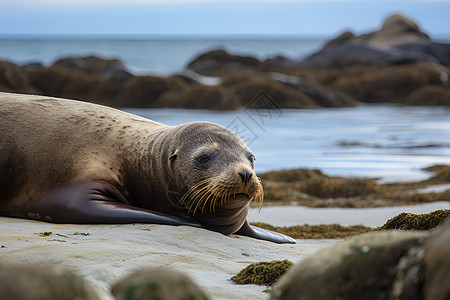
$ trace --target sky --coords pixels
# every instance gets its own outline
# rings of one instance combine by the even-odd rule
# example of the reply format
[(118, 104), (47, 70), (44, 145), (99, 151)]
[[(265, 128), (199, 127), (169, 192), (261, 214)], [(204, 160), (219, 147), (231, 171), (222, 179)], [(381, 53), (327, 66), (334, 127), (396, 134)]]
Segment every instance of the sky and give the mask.
[(121, 35), (125, 34), (140, 35), (284, 35), (311, 36), (333, 36), (347, 30), (360, 34), (378, 29), (386, 17), (394, 13), (403, 13), (417, 22), (423, 30), (433, 37), (450, 37), (450, 0), (392, 0), (388, 1), (356, 0), (240, 0), (121, 0), (0, 0), (0, 36), (29, 35)]

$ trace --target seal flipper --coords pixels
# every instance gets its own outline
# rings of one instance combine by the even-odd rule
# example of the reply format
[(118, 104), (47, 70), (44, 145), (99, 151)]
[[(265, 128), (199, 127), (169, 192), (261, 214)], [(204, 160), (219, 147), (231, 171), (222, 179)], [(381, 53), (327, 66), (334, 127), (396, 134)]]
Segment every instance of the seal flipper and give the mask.
[(234, 234), (241, 235), (251, 237), (258, 239), (265, 240), (281, 244), (286, 243), (295, 244), (296, 240), (286, 235), (268, 230), (253, 226), (249, 224), (247, 220), (246, 220), (242, 227)]
[(197, 227), (201, 227), (200, 223), (190, 218), (181, 218), (153, 211), (131, 206), (119, 191), (107, 184), (101, 182), (94, 181), (67, 185), (56, 189), (49, 194), (41, 203), (39, 209), (42, 220), (58, 223), (97, 224), (112, 224), (145, 223), (175, 225), (185, 225)]

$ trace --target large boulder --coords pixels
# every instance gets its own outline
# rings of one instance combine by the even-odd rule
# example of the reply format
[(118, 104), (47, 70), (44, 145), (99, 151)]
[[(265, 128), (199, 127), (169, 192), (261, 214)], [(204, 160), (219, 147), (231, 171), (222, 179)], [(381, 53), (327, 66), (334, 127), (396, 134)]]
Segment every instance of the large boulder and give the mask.
[(271, 299), (418, 299), (429, 299), (444, 300), (450, 298), (450, 260), (448, 254), (450, 250), (450, 219), (433, 232), (415, 231), (387, 231), (368, 234), (350, 239), (320, 251), (302, 261), (289, 270), (277, 283), (272, 292)]
[(442, 79), (444, 70), (440, 65), (432, 65), (421, 62), (410, 64), (373, 67), (356, 67), (347, 71), (336, 73), (334, 78), (329, 77), (326, 81), (326, 86), (345, 93), (363, 102), (398, 102), (403, 103), (407, 102), (407, 98), (418, 88), (429, 84), (446, 85), (447, 83)]
[(36, 93), (36, 89), (31, 85), (26, 75), (23, 71), (22, 68), (12, 63), (4, 61), (0, 61), (0, 91), (5, 92), (28, 93), (33, 94), (31, 93)]
[(224, 77), (222, 84), (230, 89), (236, 94), (243, 106), (252, 106), (262, 91), (270, 100), (274, 102), (275, 107), (288, 108), (302, 108), (325, 107), (355, 106), (355, 102), (352, 98), (338, 92), (334, 92), (318, 85), (305, 84), (298, 78), (283, 78), (279, 76), (263, 75), (235, 75)]
[(192, 61), (187, 65), (187, 69), (191, 70), (197, 73), (204, 75), (215, 76), (219, 76), (230, 73), (235, 72), (257, 72), (259, 66), (261, 62), (257, 59), (253, 57), (245, 56), (234, 55), (230, 54), (224, 50), (214, 50), (200, 55)]
[(426, 34), (422, 32), (417, 24), (410, 19), (402, 15), (397, 14), (386, 19), (380, 30), (359, 36), (357, 36), (350, 32), (346, 32), (336, 38), (328, 43), (319, 51), (301, 61), (300, 65), (311, 65), (329, 68), (340, 68), (351, 65), (363, 64), (364, 65), (399, 64), (410, 63), (420, 61), (431, 63), (436, 63), (445, 65), (450, 63), (450, 44), (434, 43)]
[(71, 271), (61, 267), (52, 265), (32, 265), (2, 264), (0, 267), (0, 299), (29, 300), (45, 300), (49, 299), (70, 300), (74, 299), (85, 300), (96, 300), (105, 299), (105, 294), (94, 288), (83, 278)]
[(242, 107), (238, 97), (229, 89), (222, 86), (211, 86), (199, 84), (195, 84), (180, 90), (170, 90), (163, 94), (158, 100), (156, 105), (160, 107), (181, 108), (198, 109), (225, 110), (234, 110)]
[(187, 276), (180, 272), (159, 268), (150, 268), (137, 271), (124, 278), (115, 284), (112, 288), (112, 293), (117, 300), (128, 300), (130, 299), (137, 300), (207, 300), (208, 296), (204, 293), (196, 283)]
[(81, 57), (75, 56), (77, 57), (68, 57), (62, 58), (56, 61), (52, 66), (57, 66), (61, 67), (75, 70), (79, 70), (88, 74), (100, 74), (106, 79), (112, 79), (120, 81), (124, 81), (134, 76), (128, 71), (128, 70), (124, 63), (118, 59), (106, 59), (94, 56)]

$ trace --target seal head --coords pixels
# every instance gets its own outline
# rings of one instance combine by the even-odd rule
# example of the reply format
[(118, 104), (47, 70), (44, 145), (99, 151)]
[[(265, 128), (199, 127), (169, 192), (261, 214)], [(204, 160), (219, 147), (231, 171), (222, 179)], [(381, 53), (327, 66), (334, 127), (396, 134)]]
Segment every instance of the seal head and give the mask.
[(256, 175), (254, 169), (254, 155), (243, 141), (235, 133), (217, 124), (204, 122), (186, 123), (179, 129), (175, 140), (181, 141), (169, 157), (169, 164), (180, 195), (179, 204), (187, 209), (188, 214), (201, 222), (204, 227), (226, 234), (231, 234), (241, 228), (246, 219), (249, 207), (252, 201), (261, 205), (263, 200), (263, 188), (260, 180)]

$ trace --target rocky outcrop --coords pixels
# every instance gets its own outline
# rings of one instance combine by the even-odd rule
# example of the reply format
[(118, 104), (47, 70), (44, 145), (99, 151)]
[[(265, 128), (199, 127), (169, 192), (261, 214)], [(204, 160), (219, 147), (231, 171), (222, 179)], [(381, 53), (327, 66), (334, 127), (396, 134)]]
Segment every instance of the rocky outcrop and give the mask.
[(380, 30), (358, 36), (348, 31), (329, 42), (318, 52), (302, 60), (295, 60), (279, 56), (262, 61), (254, 57), (231, 54), (223, 50), (214, 50), (200, 55), (187, 65), (185, 73), (167, 77), (133, 75), (123, 62), (117, 59), (108, 59), (91, 56), (61, 58), (48, 68), (38, 64), (22, 66), (0, 61), (0, 91), (30, 93), (89, 101), (117, 107), (163, 107), (226, 110), (232, 110), (247, 107), (263, 92), (279, 108), (349, 107), (357, 105), (357, 101), (368, 102), (390, 102), (414, 105), (450, 105), (450, 85), (449, 81), (450, 45), (432, 41), (415, 22), (402, 15), (394, 15), (386, 19)]
[(328, 68), (334, 68), (360, 64), (365, 65), (386, 65), (411, 63), (420, 61), (429, 63), (442, 64), (446, 65), (450, 63), (450, 45), (433, 42), (426, 34), (422, 32), (417, 24), (409, 18), (397, 14), (386, 19), (381, 29), (377, 31), (359, 36), (357, 36), (350, 32), (346, 32), (328, 43), (323, 49), (300, 62), (301, 65), (310, 65)]
[(448, 299), (450, 295), (450, 260), (448, 254), (450, 250), (450, 220), (443, 224), (431, 233), (418, 231), (414, 232), (392, 231), (374, 233), (353, 238), (323, 250), (307, 258), (288, 270), (275, 286), (270, 299), (421, 299)]
[(31, 85), (27, 76), (20, 67), (14, 64), (4, 61), (0, 61), (0, 90), (6, 92), (31, 93), (35, 93), (36, 89)]
[(187, 65), (187, 69), (191, 70), (199, 74), (211, 76), (219, 76), (236, 72), (259, 72), (260, 61), (254, 57), (234, 55), (230, 54), (223, 50), (214, 50), (203, 54), (199, 56)]

